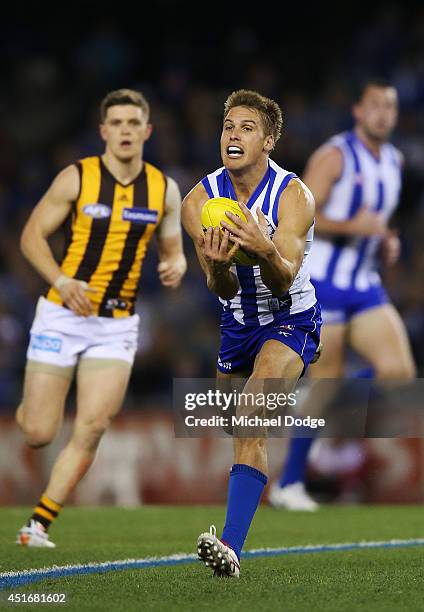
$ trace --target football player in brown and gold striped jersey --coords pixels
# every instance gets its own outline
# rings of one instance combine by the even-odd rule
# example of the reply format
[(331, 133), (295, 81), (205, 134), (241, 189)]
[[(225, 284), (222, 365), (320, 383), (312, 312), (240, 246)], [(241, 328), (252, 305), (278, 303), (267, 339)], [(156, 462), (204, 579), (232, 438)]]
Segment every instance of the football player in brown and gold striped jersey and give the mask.
[[(40, 298), (31, 332), (22, 402), (17, 411), (17, 421), (31, 447), (40, 447), (50, 443), (61, 426), (65, 401), (76, 367), (77, 397), (77, 413), (72, 437), (55, 462), (49, 482), (28, 523), (18, 533), (17, 544), (52, 547), (47, 531), (69, 494), (90, 467), (102, 434), (122, 406), (136, 350), (139, 318), (134, 312), (134, 303), (147, 245), (153, 234), (157, 237), (159, 256), (158, 274), (163, 286), (173, 288), (179, 285), (186, 268), (182, 245), (180, 218), (181, 199), (177, 183), (143, 159), (143, 149), (152, 129), (149, 119), (149, 106), (143, 95), (133, 90), (123, 89), (108, 94), (101, 103), (100, 134), (106, 145), (103, 156), (86, 158), (62, 170), (33, 211), (23, 231), (21, 245), (23, 254), (50, 286), (45, 296)], [(48, 237), (66, 222), (69, 230), (65, 253), (61, 262), (57, 263), (48, 244)]]

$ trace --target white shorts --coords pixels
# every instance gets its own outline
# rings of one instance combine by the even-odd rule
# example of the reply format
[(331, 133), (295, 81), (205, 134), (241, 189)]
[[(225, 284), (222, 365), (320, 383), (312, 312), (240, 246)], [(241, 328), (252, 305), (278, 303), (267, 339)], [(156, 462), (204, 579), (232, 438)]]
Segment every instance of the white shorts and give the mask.
[(72, 368), (81, 360), (89, 359), (114, 361), (121, 360), (132, 365), (138, 344), (139, 315), (134, 315), (122, 318), (113, 318), (93, 316), (85, 317), (77, 315), (71, 310), (55, 304), (41, 296), (37, 304), (36, 313), (30, 332), (31, 337), (27, 353), (27, 359), (32, 362), (37, 362), (65, 368)]

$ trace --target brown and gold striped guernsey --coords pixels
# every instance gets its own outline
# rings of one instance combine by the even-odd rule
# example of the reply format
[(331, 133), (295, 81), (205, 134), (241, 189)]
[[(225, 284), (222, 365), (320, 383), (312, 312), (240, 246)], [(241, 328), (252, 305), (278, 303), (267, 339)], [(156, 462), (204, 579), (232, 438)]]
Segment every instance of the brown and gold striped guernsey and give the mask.
[[(80, 173), (80, 193), (73, 209), (70, 236), (64, 256), (60, 265), (63, 274), (88, 283), (97, 293), (86, 293), (93, 305), (93, 314), (108, 317), (124, 317), (133, 314), (135, 297), (141, 273), (141, 268), (148, 242), (161, 220), (164, 212), (166, 188), (166, 176), (159, 170), (144, 161), (142, 170), (132, 183), (125, 186), (113, 177), (100, 157), (91, 157), (80, 160), (77, 165)], [(59, 294), (52, 286), (47, 293), (46, 298), (59, 305), (64, 305)]]

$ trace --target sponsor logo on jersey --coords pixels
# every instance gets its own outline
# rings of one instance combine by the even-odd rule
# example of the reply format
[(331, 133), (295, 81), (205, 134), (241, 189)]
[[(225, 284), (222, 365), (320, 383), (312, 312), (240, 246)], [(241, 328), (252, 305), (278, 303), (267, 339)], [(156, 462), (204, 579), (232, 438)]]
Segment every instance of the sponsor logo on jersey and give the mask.
[(156, 224), (158, 221), (158, 211), (145, 208), (135, 207), (131, 208), (123, 208), (122, 218), (123, 220), (141, 224)]
[(217, 361), (219, 366), (224, 369), (228, 371), (230, 371), (232, 370), (232, 366), (231, 362), (223, 362), (219, 356)]
[(120, 310), (124, 310), (128, 309), (129, 306), (127, 301), (119, 298), (109, 298), (106, 302), (105, 307), (106, 309), (111, 310), (117, 309)]
[(96, 219), (101, 219), (110, 217), (112, 213), (111, 207), (104, 204), (98, 203), (93, 203), (87, 205), (83, 207), (83, 211), (86, 215)]
[(271, 311), (278, 311), (283, 309), (291, 304), (291, 302), (290, 298), (284, 298), (272, 297), (267, 300), (268, 305), (268, 309)]
[(44, 351), (60, 353), (62, 346), (62, 339), (44, 335), (33, 335), (31, 342), (31, 348)]

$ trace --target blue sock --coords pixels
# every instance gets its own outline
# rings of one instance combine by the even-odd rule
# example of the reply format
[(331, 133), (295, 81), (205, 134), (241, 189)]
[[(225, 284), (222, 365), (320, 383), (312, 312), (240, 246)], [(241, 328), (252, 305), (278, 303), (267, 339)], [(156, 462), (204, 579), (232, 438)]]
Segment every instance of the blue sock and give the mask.
[(309, 438), (304, 437), (300, 438), (295, 437), (290, 440), (288, 453), (284, 467), (279, 481), (280, 487), (283, 487), (296, 482), (304, 482), (309, 451), (314, 440), (313, 436)]
[(258, 506), (262, 493), (267, 482), (267, 477), (261, 472), (250, 466), (243, 464), (234, 464), (231, 469), (229, 483), (226, 521), (221, 539), (234, 550), (239, 560), (241, 551), (243, 546), (254, 515)]

